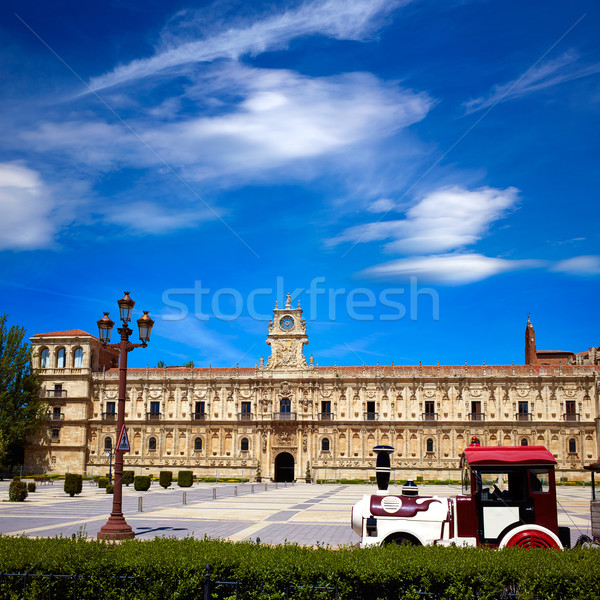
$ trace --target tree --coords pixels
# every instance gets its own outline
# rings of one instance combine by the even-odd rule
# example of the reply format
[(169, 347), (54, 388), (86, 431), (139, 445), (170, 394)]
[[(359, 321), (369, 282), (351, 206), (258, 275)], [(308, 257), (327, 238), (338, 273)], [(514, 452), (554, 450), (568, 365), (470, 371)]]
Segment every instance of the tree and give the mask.
[(0, 316), (0, 464), (15, 464), (15, 459), (20, 462), (18, 458), (25, 444), (26, 437), (36, 432), (45, 417), (46, 405), (39, 397), (39, 378), (32, 370), (31, 361), (31, 347), (23, 341), (26, 329), (13, 325), (8, 329), (6, 324), (8, 315), (4, 314)]
[(157, 363), (157, 368), (165, 368), (166, 366), (165, 362), (163, 360), (159, 360)]
[(190, 368), (194, 368), (194, 362), (195, 361), (191, 360), (183, 365), (185, 366), (183, 367)]

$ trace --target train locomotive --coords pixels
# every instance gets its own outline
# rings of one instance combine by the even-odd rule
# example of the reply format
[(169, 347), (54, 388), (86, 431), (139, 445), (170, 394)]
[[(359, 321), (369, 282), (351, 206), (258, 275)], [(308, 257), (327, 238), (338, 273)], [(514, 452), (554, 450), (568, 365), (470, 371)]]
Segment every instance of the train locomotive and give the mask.
[(395, 450), (390, 446), (377, 446), (373, 449), (377, 456), (376, 474), (378, 489), (376, 493), (364, 496), (352, 509), (351, 524), (353, 529), (361, 538), (360, 547), (367, 547), (390, 543), (404, 543), (414, 545), (462, 545), (467, 546), (547, 548), (560, 549), (570, 546), (570, 528), (558, 526), (555, 475), (556, 459), (544, 446), (514, 447), (484, 447), (475, 439), (463, 452), (460, 461), (462, 476), (462, 494), (453, 497), (421, 496), (415, 482), (409, 481), (402, 486), (401, 494), (391, 494), (388, 490), (391, 468), (390, 456)]

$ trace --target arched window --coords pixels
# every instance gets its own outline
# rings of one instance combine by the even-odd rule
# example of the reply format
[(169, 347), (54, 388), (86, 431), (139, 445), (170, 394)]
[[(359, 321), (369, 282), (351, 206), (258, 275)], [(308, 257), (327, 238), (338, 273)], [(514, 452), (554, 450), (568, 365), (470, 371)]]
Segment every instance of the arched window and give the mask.
[(62, 348), (58, 350), (57, 359), (57, 368), (65, 368), (66, 352), (64, 348)]
[(426, 441), (426, 452), (430, 453), (434, 452), (434, 444), (433, 439), (429, 438)]
[(321, 442), (321, 451), (326, 452), (328, 452), (330, 449), (330, 442), (328, 438), (323, 438)]
[(241, 439), (240, 446), (241, 451), (248, 451), (249, 449), (249, 443), (248, 438), (245, 438), (245, 437)]
[(568, 442), (568, 451), (570, 454), (574, 454), (577, 452), (577, 448), (576, 441), (574, 438), (570, 438)]
[(150, 437), (148, 443), (148, 449), (151, 450), (156, 450), (157, 446), (156, 438), (154, 437)]
[(48, 348), (44, 348), (41, 353), (41, 368), (49, 368), (49, 352)]
[(280, 412), (285, 413), (289, 413), (291, 410), (291, 403), (289, 398), (282, 398), (280, 402)]
[(524, 437), (521, 441), (521, 446), (528, 446), (528, 440), (525, 438)]
[(74, 367), (76, 368), (80, 368), (84, 365), (82, 365), (83, 361), (83, 349), (81, 348), (77, 348), (74, 353)]
[(110, 437), (106, 437), (104, 441), (104, 449), (109, 451), (112, 450), (112, 438)]
[(202, 440), (200, 437), (196, 437), (194, 443), (194, 450), (197, 451), (202, 451)]

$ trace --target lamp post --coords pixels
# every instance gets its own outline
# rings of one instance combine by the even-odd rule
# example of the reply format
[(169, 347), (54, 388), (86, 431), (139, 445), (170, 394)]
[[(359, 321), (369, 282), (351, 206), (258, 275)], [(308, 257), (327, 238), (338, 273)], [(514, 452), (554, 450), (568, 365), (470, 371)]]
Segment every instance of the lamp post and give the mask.
[(124, 451), (119, 449), (119, 436), (124, 427), (126, 389), (127, 377), (127, 353), (135, 348), (147, 346), (154, 321), (148, 315), (148, 311), (144, 311), (143, 316), (137, 320), (141, 344), (134, 344), (129, 341), (129, 337), (134, 332), (128, 327), (135, 302), (129, 296), (129, 292), (125, 292), (124, 297), (118, 301), (120, 315), (123, 325), (118, 330), (122, 340), (116, 344), (110, 344), (110, 338), (114, 323), (109, 317), (109, 313), (105, 312), (103, 317), (97, 322), (100, 340), (104, 346), (119, 349), (119, 378), (117, 424), (117, 446), (115, 450), (113, 501), (112, 512), (107, 522), (100, 530), (97, 535), (98, 539), (116, 540), (133, 538), (135, 535), (132, 529), (126, 522), (122, 512), (122, 487), (123, 457)]

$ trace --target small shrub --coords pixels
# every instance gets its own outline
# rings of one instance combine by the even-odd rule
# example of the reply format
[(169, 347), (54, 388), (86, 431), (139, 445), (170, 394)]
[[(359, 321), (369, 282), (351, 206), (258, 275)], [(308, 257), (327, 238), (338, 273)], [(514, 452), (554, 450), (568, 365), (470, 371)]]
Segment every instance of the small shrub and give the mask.
[(128, 486), (132, 483), (134, 482), (134, 471), (126, 470), (128, 471), (123, 471), (122, 476), (122, 483)]
[(109, 481), (108, 477), (99, 477), (98, 480), (98, 487), (101, 488), (106, 488), (109, 483)]
[(151, 483), (150, 476), (134, 476), (134, 489), (137, 491), (147, 491), (150, 487)]
[(106, 487), (106, 493), (109, 494), (113, 494), (114, 492), (114, 485), (112, 484), (108, 484)]
[(65, 475), (64, 491), (71, 497), (74, 497), (75, 494), (80, 494), (82, 490), (82, 483), (83, 477), (79, 474), (69, 473)]
[(193, 483), (193, 472), (187, 470), (185, 471), (179, 471), (177, 479), (179, 487), (192, 487)]
[(13, 477), (12, 481), (15, 482), (21, 481), (21, 480), (20, 476), (13, 476)]
[(16, 502), (24, 502), (28, 494), (27, 488), (27, 484), (18, 480), (13, 480), (9, 487), (9, 501)]
[(173, 479), (173, 475), (172, 471), (161, 471), (159, 474), (159, 484), (165, 489), (167, 489), (171, 484)]
[(27, 491), (32, 493), (35, 492), (36, 492), (36, 483), (34, 482), (28, 482), (27, 485)]

